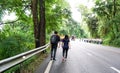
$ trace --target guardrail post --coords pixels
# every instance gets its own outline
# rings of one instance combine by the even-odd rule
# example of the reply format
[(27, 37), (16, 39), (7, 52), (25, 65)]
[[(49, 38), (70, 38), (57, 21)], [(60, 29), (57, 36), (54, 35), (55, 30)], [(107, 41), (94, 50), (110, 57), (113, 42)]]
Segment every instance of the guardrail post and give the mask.
[(24, 68), (23, 67), (23, 63), (24, 62), (20, 63), (20, 70), (19, 68), (20, 71), (18, 72), (23, 73)]

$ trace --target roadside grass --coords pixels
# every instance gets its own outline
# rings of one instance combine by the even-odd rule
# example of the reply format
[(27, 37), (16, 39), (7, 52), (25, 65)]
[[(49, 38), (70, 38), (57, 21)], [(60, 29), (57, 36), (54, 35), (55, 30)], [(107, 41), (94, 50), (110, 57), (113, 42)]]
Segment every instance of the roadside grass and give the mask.
[(38, 68), (45, 58), (47, 58), (50, 52), (50, 48), (49, 48), (44, 52), (42, 52), (38, 54), (37, 55), (32, 57), (29, 59), (14, 67), (4, 72), (5, 73), (34, 73), (37, 68)]
[(21, 70), (23, 71), (20, 73), (34, 73), (37, 68), (38, 68), (45, 58), (47, 58), (50, 51), (49, 50), (48, 48), (44, 54), (43, 52), (37, 55), (36, 56), (36, 57), (33, 61), (28, 64), (25, 65), (27, 66), (24, 66)]

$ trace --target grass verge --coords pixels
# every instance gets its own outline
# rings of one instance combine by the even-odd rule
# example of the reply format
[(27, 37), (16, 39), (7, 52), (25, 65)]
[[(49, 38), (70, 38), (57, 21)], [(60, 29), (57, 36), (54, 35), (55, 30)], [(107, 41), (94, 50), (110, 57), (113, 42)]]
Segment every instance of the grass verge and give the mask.
[(47, 49), (46, 52), (43, 53), (43, 52), (40, 53), (35, 56), (32, 57), (26, 61), (25, 61), (22, 63), (4, 72), (5, 73), (34, 73), (35, 71), (40, 65), (45, 58), (47, 58), (50, 51), (50, 49)]

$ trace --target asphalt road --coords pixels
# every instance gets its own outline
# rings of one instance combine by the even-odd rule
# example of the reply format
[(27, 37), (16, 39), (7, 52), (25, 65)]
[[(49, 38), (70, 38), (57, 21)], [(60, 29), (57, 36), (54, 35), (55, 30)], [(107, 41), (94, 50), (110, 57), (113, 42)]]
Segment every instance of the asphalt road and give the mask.
[[(62, 62), (62, 48), (58, 48), (57, 53), (56, 59), (58, 60), (52, 62), (52, 65), (50, 71), (47, 73), (120, 73), (120, 48), (118, 48), (106, 46), (95, 44), (93, 44), (82, 42), (78, 40), (74, 41), (71, 41), (71, 49), (70, 49), (68, 54), (68, 58), (66, 62)], [(35, 73), (44, 73), (47, 66), (50, 60), (50, 56), (46, 59), (45, 59), (43, 63), (37, 68)]]

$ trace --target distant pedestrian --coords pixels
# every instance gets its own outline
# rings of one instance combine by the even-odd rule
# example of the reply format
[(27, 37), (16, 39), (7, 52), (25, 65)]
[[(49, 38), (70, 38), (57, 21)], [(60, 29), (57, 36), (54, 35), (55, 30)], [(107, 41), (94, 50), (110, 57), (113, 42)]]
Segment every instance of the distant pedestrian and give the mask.
[(61, 60), (66, 61), (68, 55), (68, 51), (70, 47), (70, 42), (68, 34), (67, 36), (66, 34), (62, 41), (62, 43), (63, 53), (62, 51), (63, 59)]
[(51, 47), (51, 60), (56, 60), (56, 55), (57, 47), (61, 45), (59, 44), (60, 38), (60, 36), (59, 36), (57, 31), (54, 31), (54, 33), (51, 37), (50, 39)]

